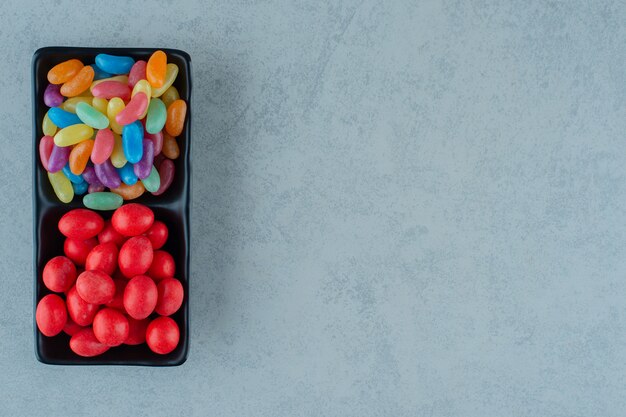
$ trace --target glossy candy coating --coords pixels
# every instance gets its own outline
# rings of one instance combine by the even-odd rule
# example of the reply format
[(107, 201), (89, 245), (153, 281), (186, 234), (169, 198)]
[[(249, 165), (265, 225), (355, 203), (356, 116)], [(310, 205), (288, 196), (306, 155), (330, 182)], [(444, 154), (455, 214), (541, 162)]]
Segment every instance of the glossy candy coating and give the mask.
[(71, 113), (75, 113), (76, 111), (76, 105), (81, 102), (84, 102), (89, 104), (93, 101), (93, 97), (89, 97), (79, 96), (77, 97), (69, 98), (62, 103), (61, 108)]
[(153, 312), (158, 300), (158, 290), (156, 285), (150, 277), (143, 275), (137, 275), (128, 282), (125, 289), (123, 301), (126, 310), (130, 317), (139, 320), (147, 318)]
[(91, 127), (84, 124), (77, 124), (75, 125), (69, 126), (58, 131), (54, 137), (55, 145), (63, 147), (64, 146), (70, 146), (91, 138), (94, 133), (93, 129)]
[(68, 178), (64, 175), (62, 171), (51, 173), (50, 171), (48, 174), (48, 178), (53, 189), (57, 197), (61, 202), (66, 203), (71, 202), (74, 196), (74, 192), (72, 184)]
[(116, 292), (111, 302), (104, 304), (108, 307), (115, 308), (119, 310), (124, 311), (123, 300), (123, 294), (126, 286), (128, 282), (126, 279), (114, 278), (114, 282), (116, 287)]
[(101, 231), (104, 226), (104, 221), (98, 213), (87, 209), (73, 209), (63, 215), (59, 221), (58, 225), (59, 231), (65, 236), (80, 239), (88, 239), (96, 236)]
[(167, 115), (167, 110), (164, 103), (158, 98), (153, 98), (150, 103), (147, 113), (147, 117), (145, 126), (148, 133), (155, 134), (162, 130), (166, 123)]
[(54, 136), (57, 130), (57, 126), (52, 122), (48, 115), (49, 111), (44, 115), (44, 117), (42, 123), (42, 132), (47, 136)]
[(89, 65), (93, 68), (94, 72), (94, 80), (99, 80), (112, 77), (112, 74), (106, 72), (101, 69), (95, 64), (93, 64)]
[(91, 209), (98, 210), (112, 210), (116, 209), (122, 205), (123, 201), (122, 197), (115, 193), (111, 192), (96, 192), (88, 194), (83, 197), (83, 204), (87, 207)]
[(151, 171), (153, 167), (154, 151), (154, 145), (152, 141), (148, 139), (143, 139), (143, 153), (142, 157), (140, 161), (134, 164), (134, 172), (138, 178), (143, 180), (149, 176)]
[(52, 150), (49, 157), (48, 162), (48, 171), (51, 173), (55, 173), (61, 170), (68, 162), (71, 151), (71, 147), (60, 147), (53, 144)]
[(85, 180), (88, 184), (93, 185), (91, 184), (101, 185), (101, 184), (95, 172), (95, 170), (93, 166), (87, 166), (83, 171), (82, 175)]
[(92, 162), (95, 164), (100, 164), (105, 162), (111, 155), (113, 151), (115, 143), (113, 132), (109, 128), (105, 128), (97, 131), (90, 157)]
[(187, 106), (185, 101), (180, 99), (175, 101), (168, 107), (167, 112), (167, 120), (165, 126), (167, 133), (174, 137), (179, 136), (182, 132), (186, 115)]
[(146, 178), (141, 180), (146, 190), (147, 191), (153, 193), (157, 191), (160, 187), (160, 178), (158, 170), (153, 166), (151, 170), (150, 175)]
[(109, 188), (115, 188), (120, 185), (121, 181), (115, 167), (111, 164), (110, 160), (106, 160), (104, 163), (100, 164), (94, 165), (95, 172), (98, 178), (103, 185)]
[(93, 89), (98, 85), (103, 82), (112, 81), (119, 82), (123, 84), (127, 84), (128, 82), (128, 76), (126, 75), (115, 75), (117, 76), (112, 76), (108, 78), (97, 80), (98, 81), (93, 81), (91, 85), (89, 90), (93, 95)]
[[(120, 271), (125, 277), (130, 278), (138, 275), (145, 274), (148, 270), (153, 259), (153, 253), (150, 241), (146, 236), (135, 236), (127, 240), (120, 249), (118, 260)], [(135, 318), (144, 318), (142, 317), (138, 317), (132, 316)]]
[(114, 136), (114, 145), (112, 153), (110, 158), (112, 163), (114, 167), (119, 168), (125, 165), (127, 161), (124, 151), (122, 139), (119, 134), (115, 133)]
[(72, 174), (77, 175), (81, 175), (86, 167), (93, 149), (94, 145), (94, 141), (89, 139), (74, 146), (70, 153), (69, 158), (69, 167)]
[(43, 297), (39, 302), (36, 309), (36, 321), (39, 331), (46, 336), (51, 337), (61, 333), (67, 321), (67, 311), (65, 305), (65, 303), (61, 297), (55, 294), (50, 294)]
[(74, 283), (77, 277), (76, 269), (72, 261), (68, 258), (64, 256), (56, 256), (49, 260), (44, 267), (42, 277), (45, 286), (50, 290), (54, 292), (64, 292), (70, 289)]
[(116, 245), (112, 242), (108, 242), (106, 243), (100, 243), (91, 250), (86, 259), (85, 264), (85, 270), (99, 270), (104, 272), (111, 277), (117, 268), (117, 264), (118, 250)]
[(66, 238), (64, 244), (64, 253), (71, 261), (80, 266), (84, 266), (88, 255), (91, 250), (99, 243), (95, 238), (85, 239), (87, 240), (72, 238)]
[(101, 270), (89, 270), (81, 273), (76, 280), (76, 290), (81, 298), (88, 303), (95, 304), (103, 304), (112, 300), (115, 293), (115, 285), (111, 277)]
[(167, 57), (165, 53), (161, 50), (157, 50), (152, 54), (147, 63), (146, 70), (146, 78), (150, 83), (153, 87), (158, 88), (162, 87), (165, 81), (167, 64)]
[(107, 115), (109, 119), (111, 128), (114, 132), (118, 134), (122, 134), (123, 130), (123, 126), (119, 125), (116, 120), (116, 116), (125, 108), (125, 104), (123, 100), (119, 98), (114, 98), (109, 101), (107, 108)]
[(176, 100), (180, 99), (180, 96), (178, 91), (176, 87), (172, 85), (162, 94), (161, 99), (167, 108), (172, 103)]
[(62, 171), (63, 173), (72, 183), (77, 184), (84, 182), (84, 180), (80, 175), (76, 175), (72, 173), (68, 163), (63, 167)]
[(156, 220), (153, 224), (144, 235), (150, 239), (152, 246), (155, 251), (159, 249), (166, 243), (169, 233), (167, 226), (161, 221)]
[(69, 345), (71, 350), (78, 355), (84, 357), (92, 357), (100, 355), (106, 352), (110, 347), (101, 343), (95, 336), (92, 328), (88, 327), (80, 330), (71, 337)]
[(110, 99), (115, 97), (119, 97), (123, 100), (129, 100), (131, 91), (127, 84), (117, 81), (106, 80), (102, 80), (91, 89), (92, 94), (96, 97)]
[(122, 168), (118, 168), (118, 173), (123, 183), (127, 185), (134, 185), (138, 180), (137, 176), (134, 171), (134, 166), (130, 163), (126, 163)]
[(178, 158), (180, 154), (180, 149), (176, 140), (177, 139), (166, 133), (163, 134), (164, 139), (163, 140), (163, 144), (162, 153), (168, 158), (173, 160)]
[(98, 54), (95, 58), (95, 64), (101, 69), (106, 72), (113, 74), (128, 74), (132, 67), (135, 62), (133, 58), (126, 56), (118, 56), (106, 54)]
[(47, 75), (48, 81), (53, 84), (62, 84), (68, 81), (78, 74), (80, 70), (84, 67), (83, 63), (77, 59), (70, 59), (54, 66), (54, 67), (50, 69)]
[(72, 336), (77, 333), (85, 327), (77, 325), (69, 316), (63, 329), (63, 332), (70, 336)]
[(91, 105), (102, 114), (107, 115), (108, 100), (106, 99), (97, 97), (93, 97)]
[(145, 80), (139, 80), (133, 88), (132, 92), (131, 97), (133, 97), (139, 93), (144, 93), (147, 98), (147, 104), (146, 108), (143, 113), (138, 118), (144, 121), (147, 114), (148, 109), (151, 97), (151, 85)]
[(181, 307), (184, 296), (184, 290), (180, 281), (174, 278), (165, 278), (159, 282), (157, 286), (158, 294), (158, 299), (157, 304), (155, 307), (155, 312), (162, 316), (168, 316), (174, 314)]
[(133, 96), (124, 109), (119, 112), (115, 117), (116, 122), (121, 126), (125, 126), (139, 120), (144, 112), (147, 111), (148, 105), (148, 97), (143, 93), (138, 93), (134, 96)]
[(175, 266), (175, 262), (171, 254), (165, 251), (161, 250), (155, 250), (153, 254), (153, 260), (146, 274), (156, 281), (166, 278), (174, 276), (176, 271)]
[(65, 110), (59, 107), (51, 107), (48, 112), (48, 117), (57, 127), (62, 129), (70, 126), (82, 123), (81, 119), (75, 114)]
[(152, 97), (159, 97), (172, 85), (176, 78), (178, 74), (178, 66), (172, 63), (168, 63), (166, 69), (166, 73), (165, 80), (162, 86), (158, 87), (152, 88)]
[(111, 191), (121, 196), (125, 200), (132, 200), (141, 196), (145, 192), (145, 188), (142, 182), (139, 181), (132, 185), (129, 185), (122, 183), (119, 187), (111, 189)]
[(68, 81), (63, 84), (60, 90), (61, 94), (66, 97), (74, 97), (79, 95), (89, 89), (94, 77), (94, 71), (92, 67), (86, 66), (81, 69), (75, 76)]
[(166, 158), (160, 165), (158, 169), (160, 180), (160, 185), (157, 191), (152, 193), (154, 195), (162, 195), (171, 185), (173, 181), (175, 172), (175, 166), (172, 160)]
[(40, 139), (39, 146), (39, 153), (40, 161), (44, 169), (48, 170), (48, 162), (52, 152), (54, 145), (54, 141), (52, 136), (44, 136)]
[(144, 137), (151, 140), (153, 142), (154, 146), (154, 153), (155, 157), (161, 153), (163, 145), (163, 135), (162, 131), (158, 131), (158, 132), (153, 134), (147, 133), (144, 132)]
[(50, 84), (45, 89), (43, 97), (45, 105), (49, 107), (56, 107), (61, 105), (64, 99), (60, 92), (60, 85)]
[(129, 162), (134, 164), (140, 161), (143, 154), (143, 127), (140, 121), (136, 121), (123, 127), (122, 143), (125, 157)]
[(81, 298), (77, 291), (76, 286), (73, 286), (68, 292), (66, 296), (67, 308), (70, 318), (80, 326), (87, 326), (91, 324), (99, 307), (97, 304), (90, 304)]
[(179, 343), (180, 333), (178, 326), (174, 320), (169, 317), (158, 317), (149, 324), (146, 333), (146, 341), (150, 349), (157, 354), (166, 354), (172, 352)]
[(126, 237), (122, 235), (114, 229), (112, 225), (110, 220), (107, 220), (103, 229), (98, 235), (98, 241), (101, 243), (106, 243), (111, 242), (115, 244), (119, 247), (126, 241)]
[(73, 190), (75, 195), (82, 195), (88, 192), (89, 184), (85, 181), (84, 181), (80, 183), (72, 183)]
[(137, 320), (130, 317), (128, 318), (129, 326), (129, 334), (124, 344), (129, 345), (136, 345), (140, 344), (145, 343), (146, 339), (146, 331), (150, 321), (149, 319)]
[(106, 129), (109, 125), (109, 120), (106, 115), (102, 113), (89, 104), (82, 102), (77, 104), (76, 109), (76, 116), (85, 124), (93, 128), (98, 129)]
[(146, 67), (147, 63), (143, 60), (139, 60), (133, 65), (128, 75), (128, 84), (132, 89), (136, 85), (139, 80), (146, 79)]
[(127, 318), (118, 310), (111, 308), (104, 308), (97, 313), (93, 322), (93, 329), (96, 339), (107, 346), (119, 346), (125, 341), (129, 333), (129, 324)]
[[(138, 236), (148, 231), (154, 222), (154, 212), (148, 207), (142, 204), (130, 203), (132, 204), (127, 204), (115, 211), (111, 219), (111, 224), (117, 232), (125, 236)], [(150, 262), (153, 261), (151, 257)]]

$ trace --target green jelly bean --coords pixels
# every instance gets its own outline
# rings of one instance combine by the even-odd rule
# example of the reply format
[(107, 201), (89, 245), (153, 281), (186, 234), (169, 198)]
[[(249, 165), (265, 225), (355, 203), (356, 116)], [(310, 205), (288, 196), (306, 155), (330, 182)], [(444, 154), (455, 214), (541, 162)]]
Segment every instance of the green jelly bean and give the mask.
[(167, 110), (164, 103), (159, 98), (155, 98), (150, 101), (147, 113), (146, 126), (146, 131), (151, 134), (156, 134), (162, 130), (166, 122), (167, 114)]
[(115, 193), (111, 192), (96, 192), (85, 195), (83, 198), (83, 203), (87, 208), (95, 210), (114, 210), (120, 207), (123, 203), (123, 198), (119, 195)]
[(99, 129), (103, 129), (109, 127), (109, 120), (107, 116), (102, 113), (92, 106), (84, 102), (81, 102), (76, 105), (76, 114), (83, 123), (93, 128)]
[(74, 196), (74, 190), (70, 181), (61, 170), (56, 172), (47, 174), (50, 182), (56, 195), (62, 203), (67, 203), (71, 202)]
[(157, 169), (153, 166), (149, 176), (141, 180), (145, 188), (148, 192), (155, 192), (159, 189), (160, 185), (160, 177)]

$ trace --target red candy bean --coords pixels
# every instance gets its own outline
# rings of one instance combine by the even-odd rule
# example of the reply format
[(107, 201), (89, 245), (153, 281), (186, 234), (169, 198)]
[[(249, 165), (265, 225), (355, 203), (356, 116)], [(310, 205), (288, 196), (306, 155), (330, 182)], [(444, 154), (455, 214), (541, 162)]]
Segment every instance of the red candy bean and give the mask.
[(91, 327), (85, 328), (73, 335), (70, 341), (70, 349), (81, 357), (90, 357), (97, 356), (106, 352), (109, 348), (109, 346), (102, 344), (95, 336)]
[(119, 346), (125, 341), (129, 333), (129, 324), (127, 319), (122, 313), (115, 309), (111, 308), (104, 308), (97, 313), (93, 322), (93, 331), (97, 340), (103, 344), (109, 346)]
[(152, 263), (154, 255), (150, 241), (146, 236), (137, 236), (127, 240), (122, 246), (118, 258), (118, 262), (121, 273), (127, 278), (131, 278), (137, 275), (145, 274)]
[(137, 236), (146, 232), (152, 225), (154, 221), (154, 214), (151, 209), (143, 205), (135, 203), (126, 204), (117, 209), (112, 216), (111, 222), (116, 231), (125, 236)]
[(168, 316), (175, 313), (181, 306), (183, 301), (184, 293), (183, 287), (180, 281), (174, 278), (166, 278), (159, 282), (157, 286), (158, 294), (158, 300), (155, 309), (156, 313), (163, 316)]
[(117, 232), (109, 220), (107, 220), (102, 231), (98, 235), (98, 241), (101, 243), (106, 243), (111, 242), (115, 244), (115, 245), (119, 247), (126, 241), (126, 237)]
[(43, 297), (39, 302), (36, 309), (36, 322), (39, 330), (46, 336), (50, 337), (59, 334), (63, 329), (67, 320), (67, 313), (65, 304), (62, 298), (55, 294), (50, 294)]
[(76, 288), (80, 297), (87, 302), (93, 304), (102, 304), (110, 302), (113, 298), (115, 294), (115, 285), (112, 278), (104, 272), (97, 270), (85, 271), (79, 275), (76, 281)]
[(114, 147), (115, 141), (112, 131), (108, 128), (97, 131), (92, 151), (91, 152), (91, 161), (95, 164), (102, 164), (110, 157)]
[(62, 234), (68, 237), (85, 240), (95, 236), (101, 231), (104, 226), (104, 221), (100, 215), (93, 211), (86, 209), (74, 209), (63, 215), (59, 221), (58, 227)]
[(149, 319), (138, 320), (128, 317), (129, 327), (129, 333), (127, 338), (124, 343), (128, 345), (136, 345), (140, 344), (145, 343), (146, 339), (146, 333), (147, 327), (150, 321)]
[(149, 238), (152, 244), (153, 249), (156, 250), (160, 249), (166, 242), (168, 237), (168, 228), (163, 222), (159, 221), (154, 221), (153, 225), (148, 230), (144, 235)]
[(124, 109), (119, 112), (115, 117), (115, 120), (119, 125), (124, 126), (132, 123), (139, 119), (142, 114), (144, 113), (148, 106), (149, 102), (148, 97), (143, 93), (136, 93), (131, 99)]
[(79, 325), (72, 320), (69, 316), (65, 325), (63, 329), (63, 332), (70, 336), (72, 336), (85, 327)]
[(146, 318), (153, 312), (158, 300), (158, 292), (157, 287), (152, 279), (144, 275), (138, 275), (129, 281), (124, 292), (124, 306), (128, 314), (133, 318), (140, 320)]
[(66, 238), (64, 245), (64, 252), (66, 256), (76, 264), (80, 266), (84, 266), (87, 257), (89, 253), (99, 242), (94, 238), (87, 239), (87, 240), (71, 238)]
[(46, 264), (43, 271), (43, 282), (47, 288), (54, 292), (66, 292), (74, 283), (77, 276), (76, 269), (71, 260), (64, 256), (58, 256), (49, 260)]
[(109, 276), (113, 274), (117, 268), (118, 249), (116, 245), (112, 242), (100, 244), (93, 248), (87, 257), (85, 264), (85, 270), (100, 270), (104, 272)]
[(70, 318), (80, 326), (87, 326), (91, 324), (99, 308), (98, 304), (92, 304), (88, 303), (81, 298), (78, 293), (75, 286), (69, 290), (66, 297), (67, 301), (67, 308)]
[(150, 277), (157, 281), (166, 278), (173, 277), (175, 274), (175, 263), (173, 257), (167, 252), (160, 250), (156, 250), (158, 251), (154, 251), (153, 260), (147, 273)]
[(125, 101), (131, 98), (131, 91), (130, 87), (126, 84), (122, 82), (109, 80), (110, 81), (104, 81), (99, 83), (92, 88), (92, 93), (94, 97), (104, 98), (108, 100), (115, 97), (118, 97)]
[(115, 308), (119, 310), (124, 310), (123, 301), (124, 291), (126, 286), (128, 282), (126, 279), (115, 278), (114, 281), (116, 288), (114, 298), (110, 302), (105, 304), (106, 306), (111, 308)]
[(172, 352), (178, 344), (180, 335), (178, 326), (174, 320), (168, 317), (159, 317), (151, 322), (148, 326), (146, 333), (146, 341), (150, 349), (157, 354), (166, 354)]

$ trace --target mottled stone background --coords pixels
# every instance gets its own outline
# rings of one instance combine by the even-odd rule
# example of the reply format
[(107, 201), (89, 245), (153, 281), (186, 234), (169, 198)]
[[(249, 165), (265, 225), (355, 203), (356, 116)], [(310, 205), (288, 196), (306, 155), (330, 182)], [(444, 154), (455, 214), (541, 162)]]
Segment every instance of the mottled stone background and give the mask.
[[(0, 11), (0, 138), (0, 254), (0, 416), (536, 416), (623, 416), (626, 411), (626, 113), (626, 7), (623, 2), (449, 1), (169, 1), (39, 2), (25, 0), (4, 2)], [(73, 367), (45, 366), (36, 361), (33, 349), (32, 312), (31, 133), (30, 62), (36, 48), (52, 45), (173, 47), (192, 55), (194, 84), (191, 316), (191, 348), (188, 362), (178, 368)]]

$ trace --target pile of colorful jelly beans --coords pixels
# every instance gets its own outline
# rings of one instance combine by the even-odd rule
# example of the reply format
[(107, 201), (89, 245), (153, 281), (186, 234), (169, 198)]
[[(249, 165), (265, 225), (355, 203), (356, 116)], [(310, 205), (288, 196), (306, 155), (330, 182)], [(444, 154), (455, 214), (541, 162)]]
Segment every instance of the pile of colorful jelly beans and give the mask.
[(70, 336), (69, 348), (79, 356), (88, 357), (97, 356), (116, 346), (145, 344), (158, 355), (172, 352), (179, 343), (180, 333), (178, 325), (170, 316), (178, 311), (182, 305), (184, 297), (183, 285), (174, 276), (176, 271), (173, 256), (161, 249), (168, 239), (168, 230), (165, 224), (155, 220), (152, 210), (143, 205), (132, 203), (123, 206), (115, 211), (110, 221), (106, 221), (96, 212), (86, 209), (74, 209), (62, 216), (58, 224), (59, 229), (65, 237), (64, 256), (56, 256), (48, 261), (43, 270), (43, 283), (50, 293), (41, 298), (36, 309), (36, 321), (39, 331), (49, 338), (64, 332)]
[(180, 154), (177, 138), (182, 132), (188, 107), (173, 84), (179, 71), (176, 64), (167, 62), (167, 55), (158, 49), (147, 61), (141, 60), (135, 61), (132, 57), (100, 54), (95, 57), (95, 64), (87, 65), (76, 59), (71, 59), (54, 66), (47, 74), (49, 84), (43, 94), (44, 103), (49, 107), (42, 124), (43, 135), (39, 145), (40, 159), (56, 195), (64, 204), (72, 201), (75, 195), (84, 195), (83, 202), (86, 207), (98, 210), (112, 210), (122, 205), (123, 201), (137, 198), (146, 191), (158, 196), (166, 191), (173, 181), (175, 167), (173, 162)]

